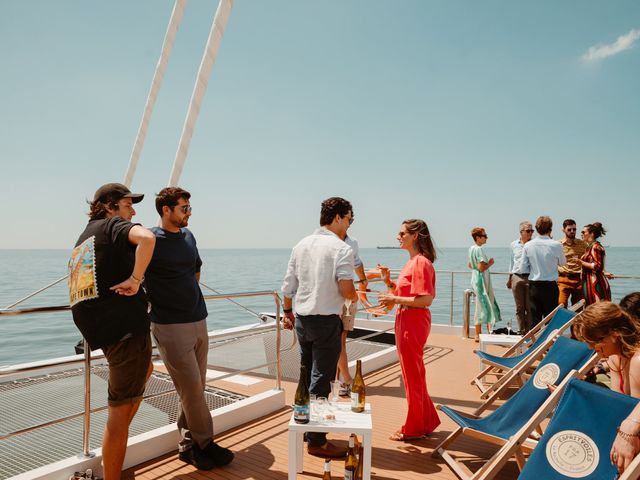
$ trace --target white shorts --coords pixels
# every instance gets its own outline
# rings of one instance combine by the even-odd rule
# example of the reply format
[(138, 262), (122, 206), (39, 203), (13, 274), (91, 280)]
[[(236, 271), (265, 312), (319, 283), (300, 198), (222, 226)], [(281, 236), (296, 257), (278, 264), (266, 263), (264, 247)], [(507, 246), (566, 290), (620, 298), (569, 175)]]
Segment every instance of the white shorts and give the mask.
[(348, 310), (346, 306), (347, 305), (343, 305), (343, 309), (341, 317), (343, 324), (343, 331), (353, 331), (355, 322), (355, 317), (357, 309), (357, 304), (358, 303), (354, 302), (350, 304)]

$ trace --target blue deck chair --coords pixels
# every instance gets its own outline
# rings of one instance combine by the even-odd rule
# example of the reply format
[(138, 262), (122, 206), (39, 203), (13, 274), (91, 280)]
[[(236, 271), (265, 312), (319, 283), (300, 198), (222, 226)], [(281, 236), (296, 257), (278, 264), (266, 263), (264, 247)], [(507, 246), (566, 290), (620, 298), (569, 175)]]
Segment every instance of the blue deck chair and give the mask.
[[(514, 453), (521, 464), (523, 459), (520, 449), (505, 450), (501, 449), (474, 474), (466, 466), (459, 462), (447, 451), (447, 447), (460, 435), (466, 435), (498, 445), (507, 445), (512, 437), (523, 438), (522, 444), (549, 413), (559, 398), (563, 386), (572, 376), (583, 376), (592, 368), (597, 356), (583, 343), (564, 337), (559, 337), (525, 384), (508, 400), (494, 411), (483, 417), (460, 412), (446, 406), (438, 405), (438, 408), (458, 424), (458, 428), (436, 447), (433, 454), (439, 454), (460, 478), (469, 479), (492, 478)], [(546, 386), (551, 383), (559, 386), (552, 394)]]
[(582, 381), (573, 379), (567, 385), (554, 414), (543, 436), (526, 463), (518, 480), (570, 480), (578, 478), (599, 479), (617, 479), (617, 468), (611, 464), (609, 453), (616, 434), (616, 429), (638, 403), (638, 399), (611, 391), (605, 388)]
[[(471, 384), (475, 384), (482, 393), (481, 398), (488, 398), (490, 394), (502, 385), (508, 372), (522, 364), (532, 354), (540, 356), (550, 345), (549, 339), (562, 334), (570, 327), (576, 314), (575, 312), (584, 305), (584, 300), (568, 309), (558, 307), (553, 311), (517, 343), (504, 353), (503, 357), (476, 350), (475, 352), (480, 358), (482, 362), (488, 365), (485, 369), (472, 379)], [(497, 381), (487, 387), (482, 380), (488, 375), (493, 375), (497, 377)], [(517, 353), (525, 348), (524, 353)]]

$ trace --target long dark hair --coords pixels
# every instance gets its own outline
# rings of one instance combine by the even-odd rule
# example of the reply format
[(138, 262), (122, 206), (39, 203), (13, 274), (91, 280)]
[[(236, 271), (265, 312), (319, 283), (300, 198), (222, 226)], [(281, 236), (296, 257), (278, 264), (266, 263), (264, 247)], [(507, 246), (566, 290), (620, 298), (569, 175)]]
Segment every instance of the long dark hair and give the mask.
[(416, 245), (418, 251), (432, 262), (434, 263), (437, 257), (436, 250), (427, 225), (426, 222), (420, 219), (407, 219), (401, 223), (405, 225), (407, 232), (411, 234), (417, 234)]

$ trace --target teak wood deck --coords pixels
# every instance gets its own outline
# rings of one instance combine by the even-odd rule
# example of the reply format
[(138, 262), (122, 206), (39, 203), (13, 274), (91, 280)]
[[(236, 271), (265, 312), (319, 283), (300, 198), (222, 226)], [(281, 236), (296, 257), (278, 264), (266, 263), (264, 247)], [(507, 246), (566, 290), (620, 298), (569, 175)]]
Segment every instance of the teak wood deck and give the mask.
[[(367, 399), (372, 405), (373, 428), (372, 477), (380, 480), (403, 479), (457, 479), (441, 458), (431, 456), (434, 447), (454, 429), (454, 423), (440, 411), (441, 426), (428, 438), (408, 443), (390, 441), (389, 436), (403, 424), (406, 413), (406, 403), (399, 364), (395, 363), (365, 376)], [(287, 425), (291, 415), (291, 407), (286, 408), (229, 431), (216, 435), (216, 442), (233, 450), (236, 456), (230, 465), (208, 471), (201, 471), (179, 460), (176, 451), (132, 468), (123, 473), (122, 479), (154, 480), (167, 479), (194, 480), (218, 479), (229, 480), (267, 479), (287, 479), (288, 465)], [(470, 385), (470, 380), (479, 370), (479, 360), (472, 352), (477, 345), (473, 340), (447, 335), (431, 334), (423, 357), (427, 370), (427, 381), (429, 392), (434, 402), (449, 405), (469, 412), (480, 404), (478, 388)], [(488, 459), (498, 447), (463, 438), (453, 443), (454, 451), (459, 448), (467, 466), (474, 472), (482, 464), (478, 459)], [(324, 460), (305, 453), (305, 470), (296, 478), (319, 480), (322, 476)], [(517, 478), (518, 472), (515, 460), (511, 460), (496, 477), (501, 480)], [(332, 479), (343, 478), (344, 462), (336, 460), (332, 462)], [(283, 386), (286, 392), (287, 404), (292, 404), (296, 383), (285, 382)], [(249, 394), (256, 386), (240, 388), (217, 381), (214, 385)], [(347, 438), (340, 438), (330, 435), (330, 439), (346, 442)]]

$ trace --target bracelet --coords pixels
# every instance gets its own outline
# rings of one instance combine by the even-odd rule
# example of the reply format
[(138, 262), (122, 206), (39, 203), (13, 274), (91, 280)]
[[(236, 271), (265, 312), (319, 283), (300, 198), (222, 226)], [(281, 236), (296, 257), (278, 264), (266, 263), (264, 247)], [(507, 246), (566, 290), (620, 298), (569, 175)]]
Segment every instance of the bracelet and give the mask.
[(143, 282), (144, 278), (144, 276), (143, 275), (142, 279), (139, 279), (132, 273), (130, 277), (133, 280), (137, 283), (139, 284)]
[(396, 288), (396, 284), (392, 282), (388, 283), (390, 284), (386, 284), (388, 288), (394, 289)]
[(625, 432), (620, 429), (620, 426), (616, 428), (617, 433), (620, 437), (628, 442), (631, 442), (633, 438), (639, 438), (640, 436), (640, 432), (633, 434)]
[(290, 313), (294, 310), (292, 308), (286, 309), (287, 308), (283, 308), (283, 313)]

